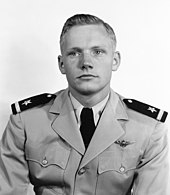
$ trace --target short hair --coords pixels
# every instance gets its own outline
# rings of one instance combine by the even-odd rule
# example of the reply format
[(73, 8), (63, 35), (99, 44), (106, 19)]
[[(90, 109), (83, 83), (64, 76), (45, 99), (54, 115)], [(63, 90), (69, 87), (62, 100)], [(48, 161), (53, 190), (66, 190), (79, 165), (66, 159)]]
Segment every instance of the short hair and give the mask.
[(114, 42), (114, 43), (116, 47), (117, 40), (116, 42), (116, 37), (115, 33), (113, 29), (109, 24), (105, 22), (101, 19), (93, 15), (87, 14), (77, 14), (75, 15), (71, 16), (73, 17), (68, 18), (63, 27), (62, 30), (60, 37), (60, 47), (61, 47), (64, 41), (64, 37), (67, 32), (73, 27), (75, 26), (88, 25), (98, 24), (99, 25), (103, 25), (106, 31), (110, 37)]

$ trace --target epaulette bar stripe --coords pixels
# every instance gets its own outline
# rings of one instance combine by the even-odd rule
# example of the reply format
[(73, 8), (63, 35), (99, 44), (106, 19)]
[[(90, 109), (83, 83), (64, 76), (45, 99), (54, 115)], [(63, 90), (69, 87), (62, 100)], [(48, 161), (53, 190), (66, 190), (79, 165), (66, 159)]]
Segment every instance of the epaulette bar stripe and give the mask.
[(138, 101), (133, 99), (125, 99), (123, 100), (126, 105), (130, 108), (136, 111), (153, 118), (161, 122), (165, 122), (166, 118), (167, 118), (168, 112), (162, 110), (157, 108), (144, 103)]
[(12, 113), (15, 114), (19, 113), (30, 108), (32, 108), (36, 106), (38, 106), (42, 104), (48, 103), (51, 100), (56, 97), (56, 95), (47, 93), (43, 93), (45, 94), (42, 94), (28, 98), (12, 104), (11, 106), (12, 110)]

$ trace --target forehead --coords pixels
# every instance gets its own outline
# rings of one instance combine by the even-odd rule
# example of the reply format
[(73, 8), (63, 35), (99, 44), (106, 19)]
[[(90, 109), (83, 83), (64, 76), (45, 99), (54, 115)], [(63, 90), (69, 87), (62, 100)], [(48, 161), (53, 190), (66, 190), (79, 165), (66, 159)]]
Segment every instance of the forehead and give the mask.
[(69, 48), (76, 47), (88, 47), (93, 46), (108, 45), (113, 44), (112, 40), (106, 30), (103, 25), (82, 25), (80, 26), (75, 26), (70, 29), (65, 35), (64, 40), (64, 47), (65, 49), (69, 47)]

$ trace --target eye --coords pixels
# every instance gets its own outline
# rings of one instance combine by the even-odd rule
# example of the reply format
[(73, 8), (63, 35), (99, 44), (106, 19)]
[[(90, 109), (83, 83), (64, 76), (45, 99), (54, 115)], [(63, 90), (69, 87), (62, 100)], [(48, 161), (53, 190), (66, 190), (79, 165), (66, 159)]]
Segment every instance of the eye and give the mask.
[(67, 55), (71, 57), (78, 57), (80, 54), (81, 53), (76, 51), (72, 51), (67, 54)]
[(93, 50), (93, 55), (100, 56), (104, 54), (106, 52), (104, 50), (100, 49), (97, 49)]

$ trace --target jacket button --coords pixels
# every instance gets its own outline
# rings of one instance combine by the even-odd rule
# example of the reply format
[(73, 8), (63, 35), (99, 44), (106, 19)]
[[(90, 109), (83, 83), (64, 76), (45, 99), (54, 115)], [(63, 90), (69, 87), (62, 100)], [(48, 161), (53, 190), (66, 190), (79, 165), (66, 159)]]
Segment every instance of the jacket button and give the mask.
[(78, 175), (81, 175), (85, 173), (87, 171), (85, 170), (87, 169), (83, 168), (78, 171)]
[(48, 162), (45, 158), (42, 162), (43, 165), (47, 165), (48, 163)]
[(125, 167), (121, 166), (119, 170), (120, 170), (121, 173), (125, 172)]

